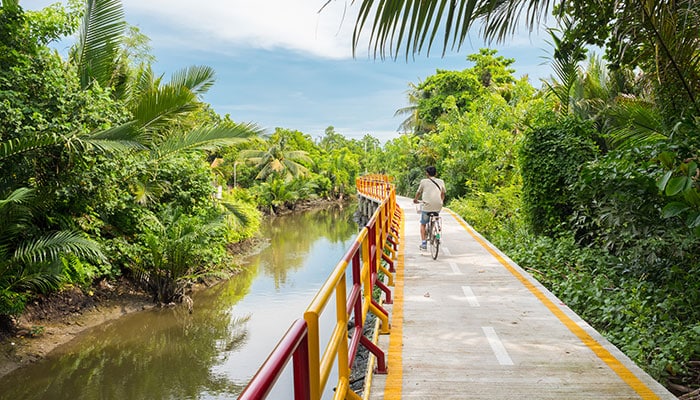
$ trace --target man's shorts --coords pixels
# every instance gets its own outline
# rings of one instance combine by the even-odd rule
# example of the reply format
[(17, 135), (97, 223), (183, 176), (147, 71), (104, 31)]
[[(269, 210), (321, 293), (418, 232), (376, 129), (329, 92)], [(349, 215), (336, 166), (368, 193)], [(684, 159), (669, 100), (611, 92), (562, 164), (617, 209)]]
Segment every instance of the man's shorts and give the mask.
[(430, 216), (433, 215), (439, 215), (439, 212), (430, 212), (422, 211), (421, 214), (420, 224), (422, 225), (426, 225), (430, 220)]

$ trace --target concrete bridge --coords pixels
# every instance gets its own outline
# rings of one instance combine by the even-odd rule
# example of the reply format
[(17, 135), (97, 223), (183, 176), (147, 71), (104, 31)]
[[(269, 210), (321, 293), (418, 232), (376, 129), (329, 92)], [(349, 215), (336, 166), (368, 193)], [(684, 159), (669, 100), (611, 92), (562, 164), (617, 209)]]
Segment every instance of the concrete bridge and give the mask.
[(449, 210), (443, 210), (443, 235), (438, 260), (433, 260), (428, 252), (419, 250), (419, 222), (410, 198), (397, 197), (397, 203), (404, 213), (392, 304), (385, 305), (390, 314), (391, 334), (379, 336), (378, 344), (387, 354), (387, 375), (373, 374), (366, 383), (364, 399), (553, 399), (562, 400), (585, 399), (676, 399), (673, 395), (636, 365), (545, 288)]

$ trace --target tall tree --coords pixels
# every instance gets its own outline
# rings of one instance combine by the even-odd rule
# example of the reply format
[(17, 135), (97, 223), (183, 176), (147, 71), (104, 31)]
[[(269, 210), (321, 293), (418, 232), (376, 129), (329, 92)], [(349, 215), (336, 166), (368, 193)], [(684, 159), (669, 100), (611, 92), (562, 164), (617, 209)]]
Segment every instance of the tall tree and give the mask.
[(244, 150), (239, 153), (240, 159), (255, 166), (259, 171), (255, 179), (265, 180), (271, 177), (276, 177), (290, 180), (295, 177), (307, 175), (309, 171), (306, 165), (310, 165), (314, 162), (308, 155), (307, 151), (290, 149), (287, 145), (287, 139), (283, 137), (278, 141), (270, 144), (267, 150)]

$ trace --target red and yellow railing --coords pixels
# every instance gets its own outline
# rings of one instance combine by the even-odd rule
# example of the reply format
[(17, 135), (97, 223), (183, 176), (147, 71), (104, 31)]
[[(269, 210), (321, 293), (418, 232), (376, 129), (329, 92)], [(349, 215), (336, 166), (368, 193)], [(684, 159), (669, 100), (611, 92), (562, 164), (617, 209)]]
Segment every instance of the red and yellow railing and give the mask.
[[(314, 298), (301, 319), (297, 319), (238, 398), (242, 400), (254, 400), (265, 399), (289, 361), (293, 359), (294, 400), (320, 400), (333, 367), (337, 363), (338, 379), (333, 399), (361, 399), (350, 388), (349, 379), (353, 361), (360, 345), (365, 346), (377, 359), (377, 373), (387, 373), (386, 358), (384, 352), (362, 334), (368, 311), (373, 313), (380, 321), (380, 333), (388, 334), (390, 329), (388, 313), (372, 296), (374, 288), (378, 287), (384, 294), (386, 303), (392, 302), (389, 286), (393, 285), (394, 260), (397, 256), (399, 235), (400, 211), (397, 207), (394, 188), (390, 178), (382, 175), (367, 175), (356, 179), (357, 190), (362, 201), (375, 201), (379, 206)], [(327, 344), (322, 350), (320, 340), (320, 318), (326, 307), (334, 299), (335, 301), (335, 321)], [(379, 278), (381, 271), (389, 279), (386, 285)], [(352, 318), (356, 322), (352, 328), (348, 328), (348, 321)]]

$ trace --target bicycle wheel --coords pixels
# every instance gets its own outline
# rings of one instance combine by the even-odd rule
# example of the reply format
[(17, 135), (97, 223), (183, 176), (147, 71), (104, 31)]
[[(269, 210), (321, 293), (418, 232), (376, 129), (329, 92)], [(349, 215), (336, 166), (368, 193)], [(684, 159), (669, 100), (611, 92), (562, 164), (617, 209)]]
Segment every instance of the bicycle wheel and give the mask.
[(440, 242), (440, 236), (438, 222), (431, 223), (431, 229), (429, 233), (429, 239), (430, 249), (431, 255), (434, 260), (438, 257)]

